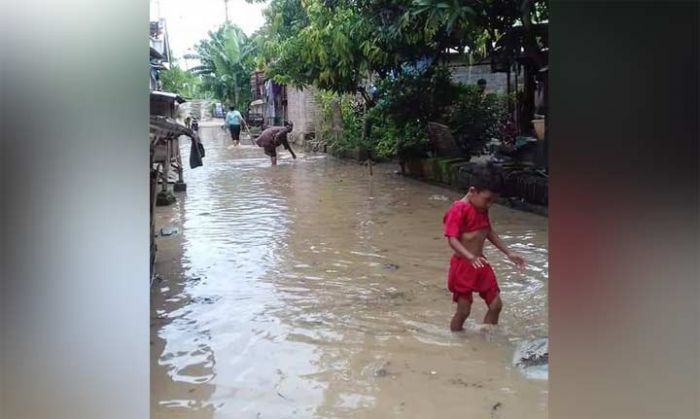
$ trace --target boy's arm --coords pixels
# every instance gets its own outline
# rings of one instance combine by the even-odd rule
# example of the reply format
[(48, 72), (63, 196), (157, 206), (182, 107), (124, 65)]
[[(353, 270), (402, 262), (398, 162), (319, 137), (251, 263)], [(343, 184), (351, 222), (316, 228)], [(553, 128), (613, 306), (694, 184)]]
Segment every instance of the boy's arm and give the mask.
[(498, 249), (506, 255), (509, 255), (510, 251), (500, 238), (493, 228), (492, 227), (487, 235), (487, 239)]
[(486, 238), (497, 248), (507, 256), (510, 260), (514, 262), (517, 266), (522, 268), (525, 264), (524, 258), (516, 253), (510, 251), (507, 246), (500, 238), (493, 228), (491, 228)]

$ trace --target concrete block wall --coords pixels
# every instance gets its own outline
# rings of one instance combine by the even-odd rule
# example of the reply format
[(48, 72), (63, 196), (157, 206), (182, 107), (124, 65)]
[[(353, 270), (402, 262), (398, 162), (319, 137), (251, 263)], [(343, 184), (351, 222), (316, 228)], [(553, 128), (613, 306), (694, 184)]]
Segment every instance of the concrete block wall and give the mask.
[[(428, 158), (426, 159), (412, 159), (405, 162), (408, 175), (415, 177), (445, 184), (450, 186), (460, 191), (466, 191), (471, 184), (475, 171), (481, 164), (460, 158)], [(530, 174), (507, 172), (504, 176), (504, 189), (500, 203), (517, 207), (546, 215), (548, 202), (548, 179)]]
[[(507, 73), (491, 73), (491, 64), (482, 64), (469, 66), (465, 64), (452, 63), (450, 66), (452, 73), (452, 77), (453, 81), (462, 83), (468, 85), (472, 84), (475, 85), (479, 79), (484, 78), (487, 82), (487, 92), (507, 93)], [(511, 75), (511, 81), (513, 84), (514, 75)]]
[(290, 135), (290, 140), (298, 144), (302, 144), (307, 135), (315, 132), (316, 126), (315, 122), (316, 108), (316, 104), (314, 98), (314, 92), (313, 88), (305, 88), (300, 90), (290, 86), (287, 86), (287, 118), (294, 123), (294, 128)]

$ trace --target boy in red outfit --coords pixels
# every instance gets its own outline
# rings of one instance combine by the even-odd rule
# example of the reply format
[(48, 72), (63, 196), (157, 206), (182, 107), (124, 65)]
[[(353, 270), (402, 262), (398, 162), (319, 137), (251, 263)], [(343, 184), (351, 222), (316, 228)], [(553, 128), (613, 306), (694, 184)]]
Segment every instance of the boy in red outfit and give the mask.
[(466, 195), (460, 200), (454, 202), (443, 216), (444, 234), (448, 239), (448, 243), (455, 252), (450, 261), (448, 277), (448, 289), (453, 293), (453, 301), (457, 303), (457, 308), (450, 325), (451, 331), (461, 331), (470, 311), (473, 300), (472, 293), (476, 291), (489, 307), (484, 319), (484, 324), (497, 324), (502, 305), (499, 288), (493, 271), (488, 261), (482, 254), (486, 238), (520, 268), (524, 268), (525, 262), (522, 256), (508, 250), (490, 224), (488, 210), (498, 196), (499, 180), (492, 169), (487, 169), (470, 187)]

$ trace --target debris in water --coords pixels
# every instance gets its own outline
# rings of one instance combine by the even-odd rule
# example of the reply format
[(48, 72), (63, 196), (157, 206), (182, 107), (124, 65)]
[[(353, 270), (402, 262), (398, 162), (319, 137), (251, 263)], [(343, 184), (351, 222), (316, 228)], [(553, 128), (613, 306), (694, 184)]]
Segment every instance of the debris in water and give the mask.
[(157, 194), (156, 199), (156, 206), (168, 206), (175, 203), (177, 200), (175, 196), (172, 192), (168, 191), (169, 192), (161, 192)]
[(481, 384), (477, 383), (471, 383), (467, 382), (460, 378), (456, 378), (458, 379), (453, 379), (449, 381), (451, 384), (456, 385), (460, 385), (466, 387), (482, 388), (485, 387)]
[(437, 375), (437, 371), (433, 371), (435, 370), (429, 372), (431, 373), (429, 374), (433, 375)]
[(388, 368), (391, 364), (390, 360), (389, 361), (381, 362), (377, 364), (372, 365), (368, 365), (363, 371), (363, 375), (370, 375), (373, 377), (378, 378), (390, 376), (394, 375)]
[(502, 406), (501, 402), (498, 402), (492, 407), (491, 414), (492, 419), (497, 410), (502, 407)]
[(526, 377), (534, 379), (548, 379), (548, 338), (540, 338), (529, 341), (526, 341), (518, 347), (514, 354), (513, 363)]
[(548, 340), (545, 338), (527, 342), (520, 346), (519, 350), (516, 353), (517, 357), (516, 361), (516, 365), (527, 367), (529, 366), (542, 365), (548, 363)]
[(190, 300), (192, 303), (203, 304), (212, 304), (219, 300), (221, 298), (219, 297), (195, 297)]
[(384, 264), (384, 266), (385, 269), (394, 271), (399, 269), (399, 265), (391, 263), (388, 263)]
[(390, 299), (405, 298), (406, 295), (405, 292), (396, 290), (395, 289), (391, 289), (386, 292), (386, 296), (390, 298)]
[(450, 199), (446, 196), (442, 195), (433, 195), (429, 197), (429, 200), (446, 201)]
[(160, 230), (160, 235), (163, 236), (169, 236), (173, 235), (178, 234), (179, 230), (178, 231), (177, 227), (171, 226), (165, 226), (167, 227), (162, 227)]

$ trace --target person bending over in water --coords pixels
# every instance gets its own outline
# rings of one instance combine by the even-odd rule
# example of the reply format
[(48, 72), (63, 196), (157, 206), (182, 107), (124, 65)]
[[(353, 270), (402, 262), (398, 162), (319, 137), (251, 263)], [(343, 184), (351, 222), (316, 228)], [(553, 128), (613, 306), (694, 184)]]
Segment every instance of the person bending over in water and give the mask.
[(263, 147), (266, 155), (270, 156), (272, 165), (274, 167), (277, 163), (277, 157), (276, 148), (281, 145), (290, 152), (293, 158), (296, 159), (296, 156), (288, 142), (287, 138), (287, 134), (293, 130), (293, 123), (290, 121), (281, 127), (271, 127), (264, 130), (256, 140), (256, 144), (260, 147)]
[(473, 300), (472, 293), (477, 292), (487, 305), (488, 310), (483, 320), (484, 324), (497, 324), (502, 307), (499, 287), (493, 269), (483, 253), (484, 244), (487, 239), (521, 269), (526, 265), (523, 257), (509, 250), (492, 227), (489, 218), (488, 210), (497, 198), (500, 187), (500, 182), (492, 167), (487, 167), (472, 183), (466, 195), (452, 204), (443, 216), (444, 233), (454, 253), (450, 261), (447, 285), (453, 296), (453, 302), (457, 303), (457, 308), (450, 325), (451, 331), (461, 331), (466, 320), (469, 316)]

